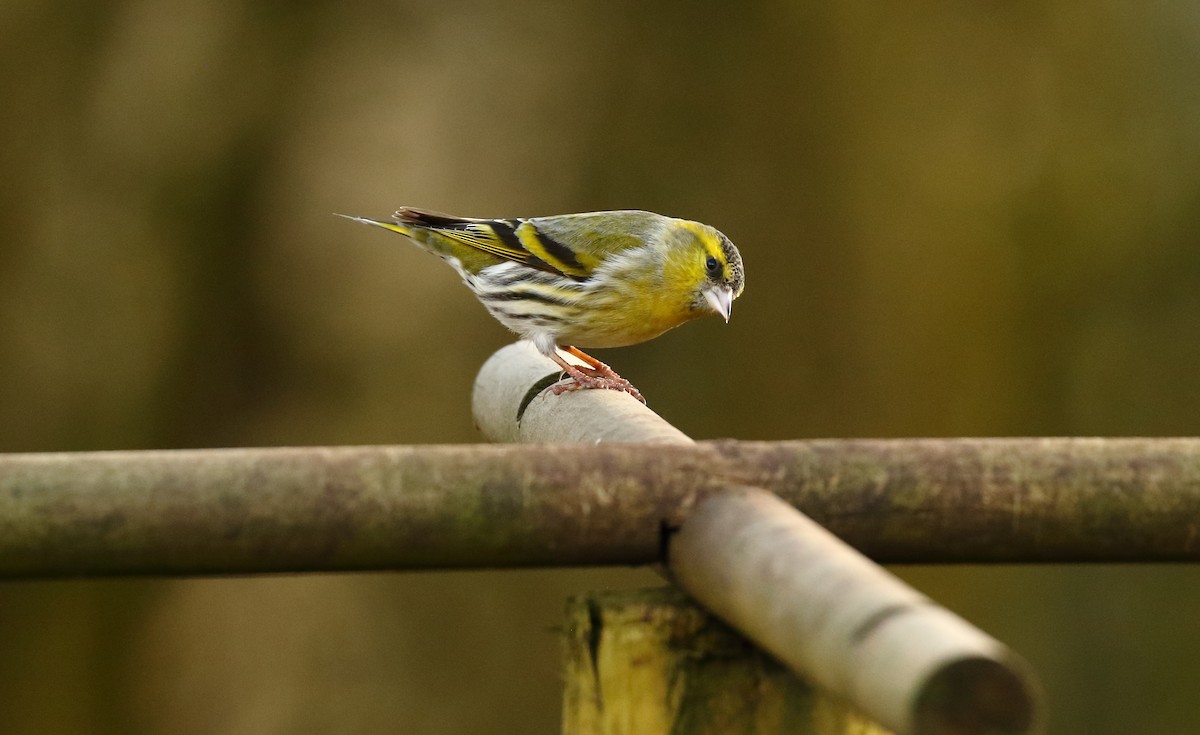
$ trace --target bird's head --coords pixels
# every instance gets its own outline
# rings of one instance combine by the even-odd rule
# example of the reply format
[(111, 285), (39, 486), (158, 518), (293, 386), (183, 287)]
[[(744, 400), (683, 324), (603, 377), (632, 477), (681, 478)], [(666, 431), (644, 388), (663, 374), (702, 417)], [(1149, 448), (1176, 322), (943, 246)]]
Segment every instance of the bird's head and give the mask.
[(684, 289), (689, 300), (688, 307), (697, 317), (710, 311), (718, 314), (728, 321), (731, 315), (732, 303), (742, 292), (744, 285), (744, 269), (740, 254), (729, 238), (714, 228), (700, 223), (680, 220), (675, 222), (666, 235), (668, 246), (668, 266), (664, 269), (665, 287)]

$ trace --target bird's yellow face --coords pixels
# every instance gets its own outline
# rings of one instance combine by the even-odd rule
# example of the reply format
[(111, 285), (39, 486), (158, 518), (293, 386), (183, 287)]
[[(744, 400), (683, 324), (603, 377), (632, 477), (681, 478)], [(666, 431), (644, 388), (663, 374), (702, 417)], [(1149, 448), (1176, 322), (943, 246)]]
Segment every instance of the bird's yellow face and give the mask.
[(664, 287), (686, 299), (688, 308), (694, 317), (712, 311), (729, 321), (733, 301), (741, 294), (744, 286), (744, 268), (738, 250), (724, 234), (709, 226), (689, 221), (679, 221), (665, 233), (666, 257), (663, 272)]

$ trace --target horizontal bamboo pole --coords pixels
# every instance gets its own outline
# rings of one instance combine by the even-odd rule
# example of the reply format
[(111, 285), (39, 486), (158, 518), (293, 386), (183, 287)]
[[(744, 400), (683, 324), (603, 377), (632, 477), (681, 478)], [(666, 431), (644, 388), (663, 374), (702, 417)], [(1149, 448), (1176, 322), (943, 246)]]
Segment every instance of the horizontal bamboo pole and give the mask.
[(0, 577), (279, 572), (310, 570), (649, 564), (661, 560), (661, 528), (678, 525), (695, 503), (725, 484), (750, 485), (770, 490), (876, 561), (888, 563), (1089, 562), (1200, 562), (1200, 439), (953, 439), (698, 443), (694, 445), (319, 447), (0, 455)]

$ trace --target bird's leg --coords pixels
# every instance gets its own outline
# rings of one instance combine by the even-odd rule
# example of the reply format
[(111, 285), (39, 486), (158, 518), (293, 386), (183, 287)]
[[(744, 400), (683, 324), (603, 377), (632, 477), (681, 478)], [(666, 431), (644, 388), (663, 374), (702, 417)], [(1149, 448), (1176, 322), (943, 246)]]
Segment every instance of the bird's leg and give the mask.
[(561, 349), (587, 363), (587, 367), (576, 366), (567, 361), (555, 351), (550, 356), (575, 382), (553, 387), (553, 392), (557, 395), (571, 391), (583, 389), (606, 389), (627, 392), (645, 405), (646, 401), (639, 391), (628, 381), (617, 374), (609, 366), (572, 346), (563, 346)]
[(604, 363), (573, 346), (568, 345), (561, 348), (566, 352), (580, 359), (586, 363), (598, 377), (623, 380), (611, 367)]

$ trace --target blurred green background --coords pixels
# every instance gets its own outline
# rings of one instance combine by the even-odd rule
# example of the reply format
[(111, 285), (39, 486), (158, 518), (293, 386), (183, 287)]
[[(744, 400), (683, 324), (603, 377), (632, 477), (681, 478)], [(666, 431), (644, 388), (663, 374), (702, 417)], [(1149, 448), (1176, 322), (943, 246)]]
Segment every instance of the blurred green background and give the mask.
[[(0, 451), (478, 441), (467, 407), (473, 375), (489, 353), (510, 340), (441, 263), (394, 237), (332, 217), (332, 211), (377, 216), (409, 204), (474, 216), (518, 216), (630, 207), (699, 219), (725, 231), (744, 253), (749, 285), (728, 326), (710, 318), (634, 348), (598, 353), (638, 385), (661, 414), (697, 438), (1196, 434), (1200, 395), (1200, 10), (1190, 3), (1062, 0), (1023, 2), (492, 3), (446, 0), (438, 3), (4, 0), (0, 19)], [(558, 619), (568, 592), (658, 582), (645, 570), (585, 570), (0, 584), (0, 732), (7, 734), (546, 733), (558, 730)], [(1053, 733), (1175, 733), (1200, 730), (1200, 569), (1150, 567), (900, 568), (903, 577), (1023, 652), (1045, 679)]]

